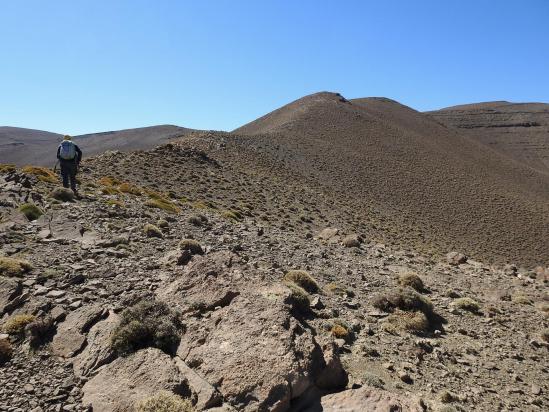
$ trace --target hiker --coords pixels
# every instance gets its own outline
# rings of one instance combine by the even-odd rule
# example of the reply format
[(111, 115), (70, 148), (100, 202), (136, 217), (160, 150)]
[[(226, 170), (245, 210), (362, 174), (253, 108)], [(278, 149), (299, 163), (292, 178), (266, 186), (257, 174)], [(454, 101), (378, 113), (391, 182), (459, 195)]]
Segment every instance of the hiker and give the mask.
[(70, 187), (75, 194), (77, 193), (76, 186), (76, 176), (79, 164), (82, 157), (82, 153), (80, 149), (72, 140), (71, 136), (65, 135), (62, 142), (59, 146), (57, 152), (57, 157), (60, 163), (61, 173), (64, 187), (69, 189), (69, 181), (70, 183)]

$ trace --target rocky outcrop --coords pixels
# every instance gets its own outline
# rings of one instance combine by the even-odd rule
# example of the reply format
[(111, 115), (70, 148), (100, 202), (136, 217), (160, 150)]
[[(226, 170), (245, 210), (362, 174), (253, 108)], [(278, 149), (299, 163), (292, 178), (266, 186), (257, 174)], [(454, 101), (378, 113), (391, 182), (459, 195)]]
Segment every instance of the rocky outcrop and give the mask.
[(184, 395), (189, 395), (187, 382), (174, 363), (170, 356), (155, 348), (147, 348), (126, 357), (122, 357), (105, 366), (91, 379), (84, 386), (82, 404), (91, 406), (93, 412), (132, 412), (134, 404), (140, 400), (150, 396), (161, 390), (165, 390)]
[(0, 318), (3, 313), (10, 311), (14, 307), (18, 297), (22, 294), (23, 288), (21, 281), (19, 279), (11, 278), (4, 277), (0, 276)]

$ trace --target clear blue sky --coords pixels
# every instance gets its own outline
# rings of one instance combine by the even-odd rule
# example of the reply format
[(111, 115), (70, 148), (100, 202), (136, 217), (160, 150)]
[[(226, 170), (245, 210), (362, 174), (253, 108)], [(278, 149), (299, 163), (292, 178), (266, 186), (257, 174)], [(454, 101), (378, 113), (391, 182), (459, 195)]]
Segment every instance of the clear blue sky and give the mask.
[(0, 124), (76, 134), (159, 124), (174, 124), (195, 128), (231, 130), (301, 96), (323, 90), (340, 92), (346, 97), (387, 96), (421, 111), (462, 103), (493, 100), (528, 101), (549, 101), (549, 0), (410, 1), (280, 0), (229, 1), (199, 0), (194, 1), (130, 0), (14, 0), (1, 2), (0, 10)]

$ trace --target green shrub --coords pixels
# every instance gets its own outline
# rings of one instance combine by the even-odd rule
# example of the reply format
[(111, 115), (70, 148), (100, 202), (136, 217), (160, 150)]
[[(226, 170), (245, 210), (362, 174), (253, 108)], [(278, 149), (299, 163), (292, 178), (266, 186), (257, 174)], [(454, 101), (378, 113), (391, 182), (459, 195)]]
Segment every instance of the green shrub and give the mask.
[(424, 284), (422, 280), (417, 274), (409, 272), (410, 273), (405, 273), (399, 276), (399, 277), (398, 281), (399, 285), (406, 287), (410, 287), (419, 292), (420, 292), (424, 290)]
[(162, 350), (167, 353), (172, 354), (174, 353), (180, 340), (180, 329), (182, 329), (182, 325), (176, 312), (172, 311), (166, 303), (157, 301), (143, 301), (125, 310), (121, 315), (120, 323), (115, 329), (111, 338), (111, 346), (116, 353), (123, 355), (148, 347), (155, 347)]
[(28, 262), (24, 260), (7, 257), (0, 257), (0, 275), (11, 277), (20, 277), (33, 269), (32, 265)]
[(283, 279), (284, 281), (293, 283), (310, 293), (315, 293), (319, 291), (319, 286), (315, 279), (307, 272), (303, 270), (291, 270), (286, 273)]
[(165, 391), (161, 391), (156, 394), (148, 398), (142, 400), (135, 404), (135, 412), (195, 412), (195, 409), (189, 399), (185, 399), (175, 394)]
[(157, 226), (150, 224), (145, 224), (143, 228), (143, 230), (147, 237), (151, 237), (162, 238), (163, 236), (162, 232), (161, 231)]
[(21, 336), (24, 334), (25, 329), (26, 325), (30, 324), (31, 322), (35, 321), (36, 317), (30, 314), (19, 314), (21, 315), (16, 315), (12, 317), (7, 320), (3, 327), (4, 332), (10, 335)]

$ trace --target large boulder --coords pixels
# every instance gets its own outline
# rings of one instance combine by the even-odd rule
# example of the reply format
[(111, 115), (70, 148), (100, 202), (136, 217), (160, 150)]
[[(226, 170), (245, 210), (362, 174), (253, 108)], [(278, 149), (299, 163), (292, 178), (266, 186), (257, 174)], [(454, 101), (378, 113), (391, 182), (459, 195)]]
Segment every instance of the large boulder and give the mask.
[(236, 255), (226, 252), (218, 252), (193, 260), (171, 284), (164, 288), (159, 288), (159, 298), (168, 302), (189, 315), (186, 319), (187, 331), (182, 337), (177, 354), (193, 371), (221, 393), (225, 401), (239, 410), (250, 411), (271, 411), (280, 412), (289, 410), (291, 401), (316, 385), (328, 390), (344, 387), (347, 382), (347, 376), (332, 345), (319, 343), (310, 329), (302, 325), (291, 313), (291, 291), (281, 283), (250, 282), (250, 276)]
[(119, 358), (100, 369), (98, 373), (85, 384), (82, 389), (83, 393), (82, 404), (91, 406), (93, 412), (133, 412), (135, 403), (156, 393), (161, 390), (165, 390), (187, 396), (190, 394), (186, 380), (181, 374), (170, 356), (155, 348), (146, 348), (128, 356)]

